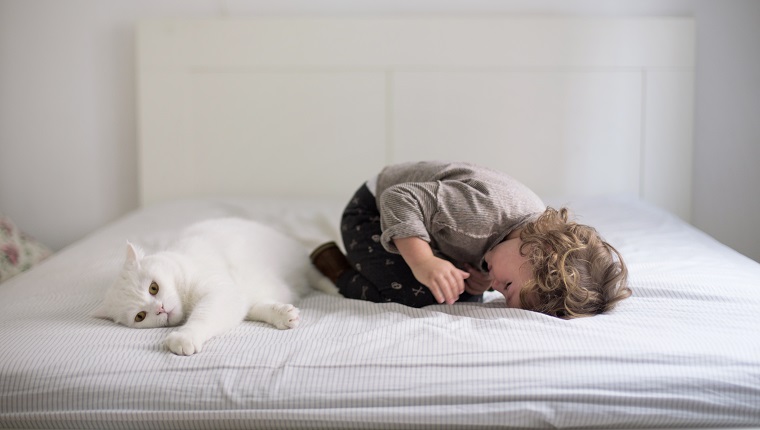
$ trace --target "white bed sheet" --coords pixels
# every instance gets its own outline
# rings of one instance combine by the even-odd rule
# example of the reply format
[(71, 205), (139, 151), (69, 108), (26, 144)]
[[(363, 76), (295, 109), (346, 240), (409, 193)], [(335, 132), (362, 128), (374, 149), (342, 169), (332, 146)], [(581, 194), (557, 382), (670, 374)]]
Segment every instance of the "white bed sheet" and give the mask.
[(171, 329), (132, 330), (90, 316), (122, 263), (126, 239), (151, 248), (168, 239), (177, 229), (198, 219), (234, 215), (262, 220), (302, 240), (307, 250), (327, 239), (338, 239), (337, 222), (344, 202), (320, 200), (255, 200), (229, 199), (176, 202), (149, 207), (127, 216), (61, 252), (33, 270), (0, 285), (0, 427), (51, 428), (566, 428), (738, 426), (760, 425), (760, 266), (661, 210), (635, 200), (615, 197), (569, 201), (581, 221), (595, 226), (626, 256), (634, 295), (609, 314), (570, 321), (503, 307), (503, 298), (490, 294), (485, 304), (461, 304), (414, 309), (395, 304), (375, 304), (312, 293), (299, 303), (303, 322), (296, 330), (280, 331), (262, 323), (246, 322), (226, 335), (211, 340), (200, 354), (184, 358), (165, 351), (161, 341)]

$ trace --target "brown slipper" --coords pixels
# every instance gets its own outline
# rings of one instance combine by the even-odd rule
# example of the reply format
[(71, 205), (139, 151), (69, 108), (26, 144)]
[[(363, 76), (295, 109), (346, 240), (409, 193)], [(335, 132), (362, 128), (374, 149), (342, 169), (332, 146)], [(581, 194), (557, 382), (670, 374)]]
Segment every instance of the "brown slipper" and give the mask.
[(329, 242), (319, 246), (311, 253), (310, 258), (312, 263), (322, 274), (335, 283), (342, 273), (351, 268), (351, 266), (347, 259), (335, 242)]

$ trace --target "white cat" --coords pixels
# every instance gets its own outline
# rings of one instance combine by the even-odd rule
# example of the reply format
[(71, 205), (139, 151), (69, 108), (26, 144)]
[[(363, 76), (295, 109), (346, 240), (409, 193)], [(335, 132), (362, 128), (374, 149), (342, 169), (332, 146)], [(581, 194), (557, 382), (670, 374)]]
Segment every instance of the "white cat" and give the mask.
[(174, 354), (189, 355), (199, 352), (206, 340), (231, 330), (245, 319), (266, 322), (280, 329), (295, 328), (299, 322), (299, 310), (292, 305), (293, 301), (307, 293), (310, 286), (327, 293), (338, 295), (337, 288), (310, 264), (306, 248), (294, 239), (256, 222), (235, 218), (204, 220), (185, 229), (174, 243), (162, 251), (147, 255), (139, 248), (128, 242), (126, 260), (119, 277), (107, 292), (104, 302), (94, 315), (112, 320), (129, 327), (148, 328), (183, 325), (166, 338), (165, 344)]

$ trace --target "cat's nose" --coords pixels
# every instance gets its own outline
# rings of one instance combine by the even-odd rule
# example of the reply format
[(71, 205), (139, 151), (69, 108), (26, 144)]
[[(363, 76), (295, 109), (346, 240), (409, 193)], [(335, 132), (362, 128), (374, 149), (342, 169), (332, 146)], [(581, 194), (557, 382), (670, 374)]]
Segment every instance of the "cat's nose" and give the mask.
[(162, 304), (158, 310), (157, 314), (159, 314), (159, 315), (163, 313), (167, 313), (166, 312), (164, 308)]

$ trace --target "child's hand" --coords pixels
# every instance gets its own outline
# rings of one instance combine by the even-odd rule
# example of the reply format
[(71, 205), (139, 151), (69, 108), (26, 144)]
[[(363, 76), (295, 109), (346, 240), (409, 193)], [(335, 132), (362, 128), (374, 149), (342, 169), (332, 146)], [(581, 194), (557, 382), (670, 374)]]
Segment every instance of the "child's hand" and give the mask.
[(417, 237), (408, 237), (399, 239), (393, 239), (400, 253), (411, 269), (415, 278), (428, 288), (433, 294), (438, 303), (444, 303), (453, 304), (465, 290), (465, 280), (471, 275), (455, 267), (451, 262), (434, 256), (432, 250), (427, 242)]
[(443, 303), (453, 304), (465, 290), (465, 281), (470, 275), (470, 274), (455, 267), (451, 262), (432, 256), (431, 258), (421, 261), (414, 267), (410, 266), (416, 279), (429, 288), (438, 302)]
[(492, 280), (489, 274), (481, 271), (468, 264), (465, 264), (465, 270), (471, 275), (467, 279), (465, 289), (469, 294), (476, 295), (482, 294), (490, 288)]

